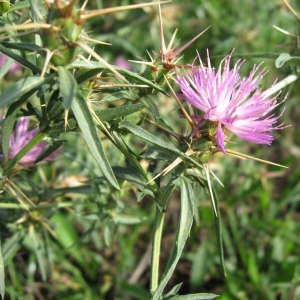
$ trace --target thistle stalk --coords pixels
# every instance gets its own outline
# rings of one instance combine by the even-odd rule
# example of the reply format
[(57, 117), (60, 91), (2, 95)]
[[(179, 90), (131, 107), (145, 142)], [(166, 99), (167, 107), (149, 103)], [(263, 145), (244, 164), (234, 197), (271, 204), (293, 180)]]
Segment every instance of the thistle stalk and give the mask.
[(152, 295), (158, 287), (159, 277), (160, 254), (163, 229), (164, 222), (166, 209), (170, 198), (170, 196), (176, 186), (173, 184), (169, 184), (161, 198), (158, 205), (156, 205), (156, 214), (154, 224), (154, 231), (152, 243), (152, 247), (151, 268), (151, 274), (150, 289)]

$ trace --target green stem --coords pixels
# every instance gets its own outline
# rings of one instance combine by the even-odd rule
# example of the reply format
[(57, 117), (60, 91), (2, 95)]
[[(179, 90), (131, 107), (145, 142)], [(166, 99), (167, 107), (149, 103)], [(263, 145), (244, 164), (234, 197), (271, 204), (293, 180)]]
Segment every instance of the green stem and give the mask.
[(167, 187), (164, 192), (159, 202), (160, 205), (156, 205), (156, 213), (154, 225), (154, 231), (152, 245), (151, 271), (151, 275), (150, 290), (152, 294), (155, 292), (158, 286), (159, 277), (159, 273), (160, 253), (161, 245), (163, 229), (165, 214), (168, 203), (170, 196), (176, 185), (175, 185), (171, 182)]
[(142, 167), (139, 162), (132, 154), (128, 149), (126, 145), (121, 139), (115, 131), (112, 135), (107, 134), (106, 130), (103, 131), (102, 124), (98, 124), (101, 130), (106, 136), (125, 156), (136, 169), (145, 179), (147, 183), (153, 192), (156, 203), (156, 213), (154, 225), (154, 232), (152, 244), (151, 274), (151, 280), (150, 287), (151, 293), (154, 293), (158, 286), (159, 276), (159, 264), (161, 243), (165, 213), (166, 209), (170, 196), (176, 185), (171, 182), (165, 189), (163, 195), (160, 189), (152, 178)]
[[(31, 205), (26, 204), (10, 203), (0, 203), (0, 208), (3, 209), (27, 209), (25, 210), (34, 209), (39, 209), (54, 208), (52, 207), (59, 208), (70, 207), (74, 206), (74, 202), (62, 202), (60, 203), (53, 203), (39, 204), (39, 205), (35, 207)], [(79, 205), (84, 204), (82, 203), (78, 203)]]
[(152, 244), (152, 248), (151, 269), (151, 277), (150, 290), (152, 295), (156, 290), (158, 286), (159, 274), (160, 255), (161, 243), (163, 228), (164, 220), (165, 216), (165, 212), (162, 212), (158, 205), (156, 205), (156, 213), (154, 227), (154, 231)]
[(43, 123), (45, 123), (49, 121), (48, 113), (47, 112), (47, 108), (46, 101), (44, 95), (41, 95), (40, 99), (41, 109), (42, 113)]

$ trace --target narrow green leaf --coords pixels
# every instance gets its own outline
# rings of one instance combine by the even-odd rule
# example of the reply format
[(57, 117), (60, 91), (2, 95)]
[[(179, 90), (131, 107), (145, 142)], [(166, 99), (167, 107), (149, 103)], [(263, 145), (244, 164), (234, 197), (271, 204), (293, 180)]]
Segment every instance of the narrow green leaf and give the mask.
[(77, 83), (75, 79), (71, 73), (64, 67), (62, 66), (57, 66), (59, 77), (58, 83), (59, 85), (60, 94), (63, 100), (64, 108), (68, 110), (71, 106), (77, 89)]
[(32, 17), (34, 22), (39, 22), (44, 20), (46, 15), (46, 11), (45, 7), (44, 2), (43, 0), (30, 0), (30, 8), (32, 12), (33, 12), (31, 17)]
[(101, 141), (98, 134), (97, 129), (93, 120), (93, 118), (86, 102), (81, 93), (78, 90), (71, 107), (74, 114), (88, 146), (90, 150), (104, 174), (104, 175), (108, 180), (115, 188), (119, 189), (119, 185), (112, 170), (108, 160), (103, 149)]
[(137, 100), (135, 95), (130, 91), (132, 90), (123, 90), (125, 91), (120, 91), (111, 93), (107, 96), (101, 99), (101, 102), (107, 102), (114, 101), (122, 99), (130, 100), (132, 101)]
[(46, 135), (44, 132), (38, 132), (19, 152), (4, 166), (3, 170), (3, 174), (5, 175), (9, 175), (11, 172), (16, 163), (17, 163), (34, 147), (41, 142)]
[(146, 152), (140, 157), (151, 159), (169, 161), (174, 161), (177, 157), (178, 156), (169, 151), (167, 151), (160, 147), (158, 147), (154, 145), (150, 145), (147, 149)]
[(3, 260), (5, 265), (14, 257), (21, 247), (22, 245), (22, 241), (24, 237), (25, 231), (18, 231), (13, 234), (13, 235), (6, 239), (4, 243), (3, 244), (2, 250)]
[(211, 300), (215, 299), (219, 297), (219, 295), (207, 293), (198, 293), (196, 294), (192, 294), (186, 295), (180, 296), (182, 295), (177, 295), (170, 299), (171, 300)]
[(162, 119), (160, 113), (161, 115), (161, 111), (160, 109), (157, 105), (157, 102), (155, 98), (154, 100), (154, 96), (150, 95), (148, 95), (142, 99), (146, 102), (149, 108), (149, 109), (157, 121)]
[[(292, 56), (288, 53), (282, 53), (282, 55), (281, 53), (277, 59), (276, 58), (275, 64), (277, 68), (279, 68), (283, 66), (286, 62), (294, 60), (299, 61), (300, 59), (300, 57), (298, 56)], [(295, 61), (294, 63), (296, 63)]]
[(119, 124), (119, 128), (124, 129), (126, 129), (135, 135), (139, 137), (148, 142), (158, 146), (162, 148), (166, 151), (170, 151), (170, 152), (175, 154), (179, 157), (184, 161), (185, 160), (200, 168), (201, 169), (204, 167), (191, 157), (182, 152), (170, 143), (171, 144), (167, 143), (151, 133), (143, 129), (136, 125), (126, 121), (124, 121)]
[(63, 195), (67, 193), (81, 194), (85, 195), (89, 194), (90, 195), (96, 194), (95, 190), (89, 185), (84, 185), (82, 186), (66, 188), (50, 189), (45, 192), (45, 196), (42, 196), (40, 201), (48, 199), (48, 197), (57, 197)]
[[(113, 65), (111, 65), (111, 67), (127, 78), (132, 80), (138, 83), (146, 85), (152, 88), (157, 91), (167, 95), (166, 91), (161, 88), (154, 83), (135, 73), (130, 71), (119, 68)], [(103, 63), (92, 61), (87, 62), (81, 61), (77, 61), (72, 63), (69, 67), (70, 68), (88, 69), (90, 70), (94, 68), (95, 72), (91, 72), (88, 74), (97, 74), (104, 70), (108, 70), (109, 71), (107, 67), (102, 64)], [(80, 82), (88, 81), (82, 70), (82, 72), (80, 76)], [(77, 76), (77, 81), (79, 84), (78, 78)]]
[(137, 224), (142, 222), (146, 220), (146, 218), (145, 217), (141, 217), (129, 215), (121, 214), (117, 214), (117, 215), (113, 217), (113, 221), (117, 224)]
[(125, 167), (114, 166), (113, 169), (114, 172), (117, 177), (127, 181), (134, 185), (135, 186), (141, 191), (149, 195), (154, 196), (152, 191), (150, 187), (145, 180), (145, 178), (133, 167), (129, 165)]
[(32, 225), (29, 229), (29, 234), (27, 237), (26, 241), (28, 241), (28, 237), (30, 239), (30, 243), (32, 244), (34, 251), (36, 255), (37, 260), (43, 281), (45, 281), (47, 277), (47, 263), (45, 259), (44, 246), (44, 245), (34, 228)]
[(115, 230), (115, 224), (111, 219), (107, 219), (104, 226), (104, 238), (105, 244), (108, 248), (111, 244), (114, 236)]
[(175, 296), (177, 296), (178, 293), (182, 285), (182, 283), (178, 283), (180, 284), (177, 284), (166, 294), (162, 297), (162, 300), (166, 300), (170, 299)]
[(3, 169), (3, 174), (5, 175), (9, 175), (15, 165), (16, 164), (34, 147), (38, 144), (46, 137), (46, 133), (39, 131), (32, 139), (6, 164)]
[(98, 117), (99, 117), (101, 121), (109, 121), (113, 119), (126, 116), (139, 111), (144, 108), (145, 108), (145, 105), (143, 104), (134, 104), (130, 105), (125, 105), (114, 108), (110, 108), (103, 110), (97, 111), (95, 112)]
[(61, 147), (63, 143), (63, 140), (55, 140), (57, 141), (52, 141), (45, 147), (43, 151), (36, 159), (34, 163), (37, 163), (47, 158), (48, 157)]
[(5, 106), (9, 105), (13, 102), (16, 101), (22, 96), (30, 91), (34, 91), (38, 89), (39, 87), (47, 82), (53, 78), (53, 76), (49, 76), (44, 78), (43, 77), (35, 76), (28, 76), (30, 77), (23, 78), (18, 81), (3, 91), (0, 95), (0, 108), (2, 108)]
[(43, 50), (43, 48), (35, 44), (31, 43), (17, 43), (5, 42), (1, 42), (1, 46), (2, 45), (7, 48), (12, 49), (23, 51), (29, 51), (34, 52), (32, 51), (38, 52), (42, 52)]
[(12, 6), (11, 7), (8, 12), (9, 13), (19, 10), (21, 10), (25, 8), (30, 7), (30, 1), (28, 0), (23, 0), (25, 1), (20, 1), (15, 4)]
[(1, 241), (0, 243), (0, 295), (2, 299), (4, 299), (5, 289), (5, 277), (4, 264), (3, 259), (1, 245)]
[(42, 70), (35, 65), (30, 62), (21, 56), (17, 54), (1, 44), (0, 45), (0, 52), (1, 52), (10, 57), (20, 64), (30, 69), (35, 74), (40, 74)]
[(13, 131), (14, 125), (16, 121), (19, 114), (19, 112), (23, 104), (35, 91), (33, 90), (25, 94), (17, 101), (11, 104), (7, 111), (3, 127), (2, 144), (2, 148), (3, 154), (5, 159), (7, 159), (9, 150), (9, 147), (10, 137)]
[(161, 297), (162, 293), (173, 273), (178, 262), (180, 258), (186, 241), (190, 233), (193, 221), (194, 209), (194, 199), (193, 190), (190, 182), (187, 178), (183, 177), (179, 177), (173, 182), (181, 188), (181, 206), (179, 222), (174, 243), (170, 257), (164, 273), (159, 285), (157, 289), (153, 295), (152, 300), (157, 300)]
[[(89, 68), (88, 69), (86, 65), (84, 68), (81, 68), (81, 66), (77, 72), (76, 71), (75, 77), (78, 84), (83, 84), (87, 82), (91, 79), (93, 78), (101, 72), (104, 68), (104, 67), (100, 69), (98, 68), (94, 68), (93, 66), (89, 66)], [(74, 64), (73, 62), (72, 66)]]

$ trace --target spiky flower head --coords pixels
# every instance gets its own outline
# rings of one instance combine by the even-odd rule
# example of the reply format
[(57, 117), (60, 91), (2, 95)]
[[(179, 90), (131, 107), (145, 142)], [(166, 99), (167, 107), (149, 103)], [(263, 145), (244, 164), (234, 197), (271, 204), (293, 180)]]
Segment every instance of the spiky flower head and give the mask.
[(202, 124), (206, 121), (210, 122), (216, 129), (215, 135), (217, 145), (222, 152), (226, 152), (224, 143), (228, 132), (232, 132), (244, 140), (258, 144), (270, 144), (274, 139), (271, 131), (283, 128), (283, 124), (276, 126), (277, 121), (280, 116), (275, 116), (273, 112), (274, 108), (280, 104), (277, 100), (279, 93), (273, 97), (269, 97), (263, 92), (259, 86), (260, 81), (266, 73), (266, 69), (259, 70), (261, 66), (254, 66), (248, 77), (240, 78), (239, 71), (244, 61), (238, 60), (232, 69), (230, 67), (231, 54), (223, 59), (218, 69), (216, 69), (211, 66), (208, 50), (207, 52), (207, 66), (204, 65), (199, 55), (198, 56), (200, 62), (199, 66), (192, 65), (190, 74), (187, 70), (184, 76), (177, 75), (177, 80), (182, 92), (181, 98), (185, 99), (189, 103), (203, 112), (204, 116), (192, 116), (197, 122), (196, 130), (191, 134), (194, 135)]
[[(9, 147), (9, 152), (8, 156), (11, 160), (20, 150), (24, 148), (33, 137), (38, 133), (39, 129), (36, 128), (29, 130), (29, 117), (21, 117), (17, 122), (15, 132), (11, 134), (10, 138)], [(42, 141), (32, 149), (18, 162), (26, 167), (33, 166), (35, 161), (40, 155), (48, 144), (46, 141)], [(57, 155), (60, 151), (60, 149), (58, 149), (42, 161), (49, 161), (54, 160)]]

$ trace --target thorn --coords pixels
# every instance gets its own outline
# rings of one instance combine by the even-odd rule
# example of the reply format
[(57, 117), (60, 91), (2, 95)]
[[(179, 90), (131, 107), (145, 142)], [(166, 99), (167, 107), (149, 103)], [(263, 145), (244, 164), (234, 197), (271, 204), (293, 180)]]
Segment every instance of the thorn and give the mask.
[[(120, 12), (120, 11), (136, 9), (149, 6), (155, 5), (159, 4), (160, 2), (155, 2), (151, 3), (144, 3), (140, 4), (128, 5), (110, 8), (103, 9), (99, 10), (91, 11), (85, 11), (80, 17), (81, 21), (85, 21), (91, 18), (102, 15), (111, 13)], [(172, 1), (170, 1), (163, 1), (162, 3), (168, 3)]]
[(116, 77), (128, 83), (129, 83), (127, 79), (123, 76), (109, 64), (103, 59), (87, 45), (79, 41), (78, 41), (75, 43), (89, 54), (100, 62), (116, 75)]
[(283, 0), (283, 1), (288, 8), (292, 13), (298, 22), (300, 23), (300, 18), (296, 12), (291, 6), (288, 2), (287, 0)]

